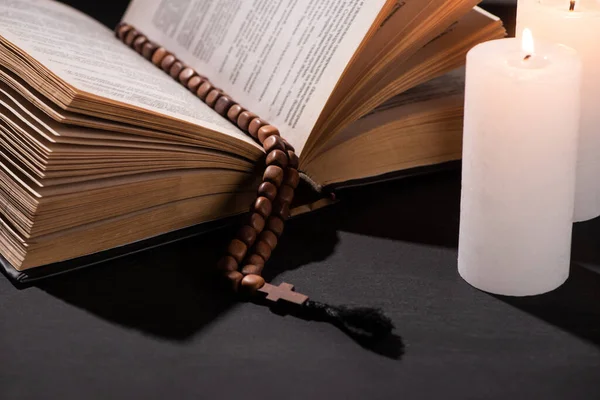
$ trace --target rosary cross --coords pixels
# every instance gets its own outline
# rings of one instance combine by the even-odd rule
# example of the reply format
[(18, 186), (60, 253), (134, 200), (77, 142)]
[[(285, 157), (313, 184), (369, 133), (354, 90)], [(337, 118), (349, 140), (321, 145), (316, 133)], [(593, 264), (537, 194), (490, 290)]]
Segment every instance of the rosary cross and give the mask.
[(287, 283), (282, 283), (278, 286), (276, 286), (266, 283), (263, 287), (259, 289), (259, 293), (260, 292), (267, 294), (266, 299), (270, 301), (276, 302), (281, 299), (295, 304), (302, 305), (308, 300), (308, 296), (298, 293), (294, 291), (294, 285)]

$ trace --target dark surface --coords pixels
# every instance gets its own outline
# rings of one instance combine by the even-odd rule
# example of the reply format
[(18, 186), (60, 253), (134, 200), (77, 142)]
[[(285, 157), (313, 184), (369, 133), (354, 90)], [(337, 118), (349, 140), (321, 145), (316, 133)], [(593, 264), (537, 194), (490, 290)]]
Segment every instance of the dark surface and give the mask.
[(259, 398), (323, 399), (406, 398), (491, 398), (600, 399), (600, 252), (598, 243), (600, 220), (576, 226), (572, 276), (564, 286), (548, 295), (523, 299), (500, 298), (477, 291), (461, 280), (456, 271), (459, 192), (459, 172), (449, 172), (352, 190), (340, 204), (291, 222), (269, 269), (275, 284), (285, 279), (316, 299), (333, 303), (382, 307), (394, 322), (406, 348), (392, 340), (375, 352), (365, 349), (331, 325), (281, 316), (255, 304), (232, 304), (226, 295), (215, 289), (203, 272), (212, 267), (218, 249), (231, 236), (227, 230), (52, 279), (25, 290), (17, 290), (5, 279), (0, 279), (0, 397), (11, 399), (60, 398), (64, 399)]
[(340, 204), (290, 222), (287, 231), (269, 266), (269, 276), (276, 285), (284, 279), (315, 299), (334, 303), (382, 307), (393, 320), (405, 346), (392, 339), (371, 352), (331, 325), (282, 316), (254, 304), (235, 304), (205, 276), (232, 232), (225, 230), (49, 280), (21, 291), (0, 276), (0, 399), (218, 399), (222, 398), (299, 399), (477, 399), (481, 398), (600, 399), (600, 220), (577, 225), (575, 229), (572, 274), (565, 285), (551, 294), (530, 298), (502, 298), (477, 291), (461, 280), (456, 271), (460, 172), (451, 171), (346, 191)]

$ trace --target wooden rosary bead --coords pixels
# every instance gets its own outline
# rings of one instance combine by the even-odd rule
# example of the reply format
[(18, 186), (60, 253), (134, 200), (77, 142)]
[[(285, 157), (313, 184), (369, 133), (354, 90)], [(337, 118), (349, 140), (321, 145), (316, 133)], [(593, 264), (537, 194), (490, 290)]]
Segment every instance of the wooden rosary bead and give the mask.
[(284, 177), (284, 172), (282, 168), (275, 165), (269, 165), (266, 169), (263, 176), (263, 180), (272, 182), (276, 187), (279, 187), (283, 181)]
[(247, 259), (247, 263), (255, 266), (259, 269), (257, 273), (260, 274), (260, 273), (264, 267), (265, 263), (265, 261), (260, 255), (256, 254), (251, 254)]
[(124, 41), (127, 34), (131, 29), (134, 29), (129, 25), (124, 23), (119, 25), (116, 30), (116, 35), (120, 40)]
[(268, 218), (271, 213), (272, 209), (272, 205), (271, 201), (267, 198), (262, 196), (257, 198), (254, 204), (253, 210), (260, 214), (263, 218)]
[(234, 102), (232, 98), (226, 95), (221, 95), (217, 101), (214, 108), (217, 113), (223, 116), (226, 116), (228, 112), (230, 107), (234, 104)]
[(204, 101), (209, 93), (211, 91), (215, 88), (213, 86), (210, 82), (206, 81), (203, 81), (198, 88), (196, 92), (197, 97)]
[(290, 186), (294, 189), (296, 189), (299, 183), (300, 177), (299, 179), (299, 174), (297, 170), (292, 168), (288, 168), (286, 171), (285, 176), (283, 183)]
[(246, 292), (250, 294), (254, 294), (261, 288), (265, 285), (265, 280), (260, 275), (252, 274), (248, 274), (242, 279), (241, 284), (241, 288)]
[(260, 128), (268, 124), (268, 123), (260, 118), (256, 117), (250, 121), (248, 128), (248, 131), (253, 138), (257, 139), (258, 137), (258, 132)]
[(267, 221), (266, 228), (267, 229), (272, 232), (277, 236), (280, 237), (283, 232), (284, 228), (284, 220), (277, 216), (271, 215)]
[(135, 39), (133, 43), (133, 47), (135, 50), (136, 51), (141, 54), (144, 45), (148, 40), (146, 36), (142, 35), (140, 35)]
[(290, 186), (286, 184), (284, 184), (280, 186), (277, 197), (278, 201), (283, 202), (290, 204), (293, 200), (294, 196), (294, 189)]
[(136, 29), (130, 29), (126, 35), (124, 41), (124, 42), (126, 45), (131, 47), (133, 44), (135, 40), (140, 34)]
[(244, 111), (242, 112), (241, 112), (238, 118), (237, 123), (239, 128), (245, 131), (248, 131), (248, 128), (250, 123), (253, 119), (257, 117), (257, 115), (249, 111)]
[(274, 203), (272, 213), (275, 216), (279, 217), (284, 221), (290, 218), (290, 212), (289, 203), (278, 201)]
[(285, 145), (282, 138), (279, 136), (272, 135), (267, 138), (263, 143), (263, 147), (267, 153), (267, 154), (277, 149), (280, 150), (286, 150)]
[(264, 228), (265, 224), (265, 219), (259, 214), (255, 212), (254, 212), (249, 215), (248, 220), (248, 225), (252, 227), (257, 233), (261, 233)]
[(240, 114), (244, 111), (245, 111), (243, 107), (238, 104), (233, 104), (229, 109), (227, 113), (227, 118), (236, 125)]
[(163, 47), (159, 47), (159, 48), (155, 50), (151, 59), (152, 63), (158, 67), (161, 65), (163, 58), (169, 54), (167, 50)]
[(167, 54), (162, 60), (160, 65), (163, 70), (164, 71), (168, 73), (169, 73), (170, 69), (175, 62), (177, 61), (176, 57), (172, 54)]
[(285, 139), (282, 138), (284, 143), (286, 147), (286, 150), (290, 150), (295, 152), (295, 148)]
[(223, 256), (219, 261), (217, 266), (218, 270), (224, 273), (232, 272), (233, 271), (237, 271), (239, 265), (235, 259), (231, 256), (226, 255), (228, 256)]
[(155, 51), (157, 48), (156, 44), (153, 43), (149, 41), (148, 41), (143, 45), (142, 49), (142, 53), (143, 57), (149, 60), (151, 60)]
[(244, 225), (238, 232), (237, 237), (239, 239), (245, 243), (249, 247), (253, 245), (256, 240), (257, 236), (257, 233), (255, 229), (248, 225)]
[(179, 75), (184, 68), (185, 68), (184, 64), (180, 61), (175, 61), (172, 65), (169, 71), (170, 76), (174, 79), (178, 79)]
[(299, 159), (295, 152), (291, 150), (287, 150), (288, 159), (289, 163), (289, 167), (294, 169), (298, 169), (299, 163)]
[(199, 76), (195, 75), (188, 80), (187, 85), (186, 85), (189, 90), (195, 93), (203, 82), (202, 78)]
[(280, 136), (279, 130), (275, 127), (272, 125), (265, 125), (260, 128), (257, 133), (260, 143), (264, 143), (267, 138), (274, 135), (279, 136)]
[(273, 183), (269, 182), (264, 182), (259, 186), (258, 191), (258, 195), (261, 196), (265, 197), (271, 201), (274, 201), (277, 195), (277, 188)]
[(245, 243), (238, 239), (233, 239), (230, 244), (227, 250), (228, 254), (232, 256), (236, 260), (239, 265), (247, 254), (248, 247)]
[(240, 287), (241, 282), (244, 277), (244, 275), (238, 271), (232, 271), (227, 274), (226, 277), (230, 283), (231, 287), (234, 292), (238, 292)]
[(188, 81), (193, 77), (196, 73), (194, 69), (189, 67), (184, 67), (180, 72), (177, 78), (182, 85), (187, 86)]
[(273, 248), (272, 250), (268, 243), (259, 240), (256, 244), (254, 249), (255, 253), (264, 259), (266, 264), (269, 259), (272, 253)]
[(282, 168), (286, 168), (288, 164), (288, 157), (285, 152), (281, 150), (276, 149), (268, 153), (268, 154), (265, 161), (267, 166), (268, 165), (276, 165)]
[(259, 237), (259, 241), (263, 241), (269, 245), (271, 249), (275, 249), (277, 245), (278, 240), (276, 235), (272, 232), (268, 230), (264, 230)]
[[(259, 275), (261, 274), (264, 267), (263, 263), (262, 266), (251, 264), (247, 264), (249, 265), (244, 266), (241, 271), (243, 275), (249, 275), (253, 274), (255, 275)], [(255, 255), (256, 257), (260, 258), (261, 261), (262, 259), (259, 255)]]
[(218, 89), (214, 89), (210, 91), (206, 97), (205, 102), (209, 107), (213, 108), (215, 105), (218, 99), (222, 96), (222, 92)]

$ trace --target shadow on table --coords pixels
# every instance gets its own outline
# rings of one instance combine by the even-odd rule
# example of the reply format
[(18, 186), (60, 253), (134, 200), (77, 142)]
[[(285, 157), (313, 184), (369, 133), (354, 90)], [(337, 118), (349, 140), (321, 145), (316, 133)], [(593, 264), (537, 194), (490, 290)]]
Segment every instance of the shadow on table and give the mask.
[[(62, 275), (39, 282), (35, 286), (57, 298), (109, 321), (167, 339), (180, 341), (189, 339), (237, 303), (228, 290), (224, 290), (217, 282), (212, 272), (219, 256), (235, 231), (229, 228), (132, 255), (96, 266)], [(322, 260), (331, 254), (338, 240), (336, 229), (330, 225), (320, 226), (314, 222), (319, 219), (319, 215), (311, 215), (290, 224), (286, 237), (272, 259), (271, 263), (282, 267), (270, 269), (267, 278), (271, 279), (281, 272), (298, 268), (311, 262)]]
[(458, 242), (460, 203), (460, 183), (461, 173), (458, 167), (433, 174), (411, 177), (398, 181), (392, 181), (364, 187), (346, 190), (340, 193), (341, 202), (336, 208), (337, 218), (335, 222), (338, 230), (369, 236), (449, 248), (457, 248)]
[(498, 296), (496, 297), (513, 306), (590, 342), (600, 347), (600, 217), (593, 220), (575, 224), (573, 233), (572, 262), (569, 279), (563, 286), (549, 293), (542, 295), (522, 298)]
[(130, 256), (89, 268), (59, 276), (37, 283), (37, 287), (53, 296), (111, 322), (142, 331), (149, 334), (172, 340), (186, 340), (233, 305), (232, 299), (209, 283), (210, 277), (205, 272), (208, 264), (213, 261), (211, 254), (201, 249), (194, 253), (191, 243), (182, 242)]
[(600, 273), (589, 269), (577, 264), (572, 264), (569, 278), (563, 286), (549, 293), (543, 295), (527, 297), (517, 297), (493, 296), (515, 307), (594, 344), (600, 347)]

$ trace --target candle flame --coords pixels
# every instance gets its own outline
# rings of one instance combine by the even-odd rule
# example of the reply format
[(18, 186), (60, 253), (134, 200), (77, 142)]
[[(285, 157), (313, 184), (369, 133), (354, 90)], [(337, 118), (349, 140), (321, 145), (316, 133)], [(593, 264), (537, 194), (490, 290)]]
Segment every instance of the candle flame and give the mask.
[(574, 11), (575, 9), (576, 4), (576, 0), (570, 0), (570, 4), (569, 11)]
[(535, 54), (535, 47), (532, 32), (529, 28), (525, 28), (523, 32), (522, 41), (522, 47), (523, 51), (526, 55), (526, 59), (530, 58), (531, 56)]

